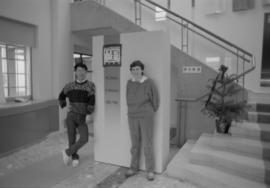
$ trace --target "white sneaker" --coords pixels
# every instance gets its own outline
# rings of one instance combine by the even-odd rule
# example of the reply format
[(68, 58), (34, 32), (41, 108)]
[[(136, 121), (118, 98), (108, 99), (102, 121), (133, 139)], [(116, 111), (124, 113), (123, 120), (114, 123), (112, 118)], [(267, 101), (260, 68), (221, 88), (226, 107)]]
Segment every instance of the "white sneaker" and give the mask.
[(153, 181), (155, 178), (155, 176), (153, 172), (148, 172), (147, 174), (147, 178), (149, 181)]
[(73, 159), (72, 161), (72, 165), (73, 167), (77, 167), (79, 164), (79, 160), (77, 159)]
[(68, 155), (67, 155), (65, 150), (63, 150), (62, 153), (63, 161), (65, 165), (68, 165), (71, 159)]

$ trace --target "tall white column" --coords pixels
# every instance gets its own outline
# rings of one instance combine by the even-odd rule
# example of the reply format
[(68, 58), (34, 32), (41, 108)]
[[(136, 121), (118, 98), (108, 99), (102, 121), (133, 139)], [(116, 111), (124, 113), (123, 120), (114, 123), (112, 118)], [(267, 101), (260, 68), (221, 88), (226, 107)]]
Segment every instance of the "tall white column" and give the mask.
[[(72, 53), (71, 35), (70, 16), (71, 18), (70, 11), (70, 0), (51, 0), (51, 7), (52, 15), (51, 13), (52, 27), (52, 66), (53, 78), (51, 83), (53, 88), (52, 91), (53, 98), (57, 98), (61, 90), (65, 84), (73, 80), (73, 62), (72, 57), (73, 51)], [(59, 111), (60, 130), (63, 130), (64, 124), (64, 119), (66, 115), (66, 109)]]

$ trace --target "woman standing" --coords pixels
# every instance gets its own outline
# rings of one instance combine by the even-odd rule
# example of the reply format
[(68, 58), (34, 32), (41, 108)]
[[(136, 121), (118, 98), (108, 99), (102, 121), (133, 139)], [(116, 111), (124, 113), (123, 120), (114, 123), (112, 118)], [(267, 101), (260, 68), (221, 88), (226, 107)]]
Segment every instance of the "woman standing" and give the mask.
[(147, 175), (147, 180), (154, 180), (154, 164), (155, 164), (153, 152), (153, 117), (159, 106), (159, 99), (157, 90), (152, 80), (144, 75), (144, 64), (138, 60), (131, 63), (130, 70), (132, 75), (132, 79), (128, 80), (127, 85), (126, 96), (128, 111), (128, 118), (131, 140), (131, 160), (130, 169), (126, 173), (126, 178), (135, 175), (139, 171), (140, 157), (141, 139), (144, 145), (145, 160)]

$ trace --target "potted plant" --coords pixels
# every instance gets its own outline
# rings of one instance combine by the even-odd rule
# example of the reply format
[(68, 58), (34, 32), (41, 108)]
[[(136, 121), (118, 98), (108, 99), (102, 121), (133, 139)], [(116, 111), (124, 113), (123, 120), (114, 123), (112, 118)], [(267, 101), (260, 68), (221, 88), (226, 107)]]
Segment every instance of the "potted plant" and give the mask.
[(217, 74), (216, 78), (211, 80), (211, 85), (207, 85), (210, 90), (209, 94), (202, 111), (209, 116), (215, 118), (216, 128), (216, 132), (221, 133), (228, 134), (231, 124), (233, 120), (241, 120), (245, 118), (247, 113), (247, 102), (245, 94), (245, 90), (235, 82), (235, 75), (229, 75), (225, 72), (228, 70), (228, 67), (221, 65), (219, 69), (219, 73)]

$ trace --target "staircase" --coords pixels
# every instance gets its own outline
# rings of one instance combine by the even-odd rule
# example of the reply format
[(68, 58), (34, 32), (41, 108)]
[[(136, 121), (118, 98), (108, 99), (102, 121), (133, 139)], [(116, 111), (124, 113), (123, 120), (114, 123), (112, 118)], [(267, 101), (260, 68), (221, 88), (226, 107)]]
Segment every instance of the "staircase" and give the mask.
[(202, 134), (197, 141), (187, 141), (185, 145), (180, 150), (169, 164), (166, 171), (167, 175), (182, 180), (186, 180), (199, 186), (197, 187), (214, 188), (265, 188), (270, 187), (270, 112), (270, 104), (250, 102), (251, 107), (249, 112), (248, 121), (242, 122), (234, 122), (231, 128), (231, 136), (227, 135), (213, 134)]

